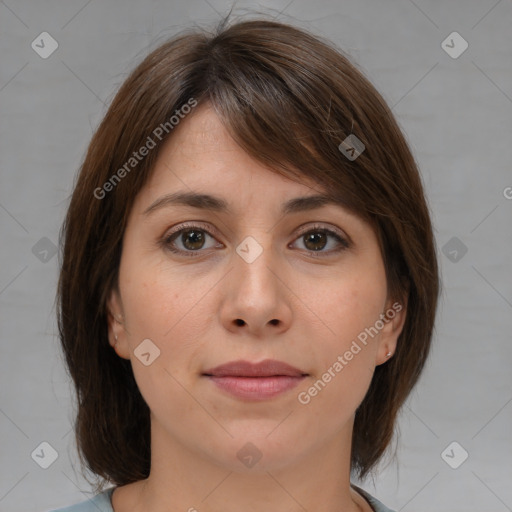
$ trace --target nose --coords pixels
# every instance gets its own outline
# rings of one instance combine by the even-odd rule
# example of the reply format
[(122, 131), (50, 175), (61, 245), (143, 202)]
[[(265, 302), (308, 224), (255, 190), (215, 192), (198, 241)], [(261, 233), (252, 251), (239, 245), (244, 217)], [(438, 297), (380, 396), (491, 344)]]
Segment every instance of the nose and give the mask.
[(220, 310), (221, 322), (226, 329), (235, 333), (245, 332), (256, 337), (265, 337), (284, 332), (289, 329), (292, 318), (292, 311), (290, 299), (293, 295), (288, 287), (287, 278), (283, 272), (283, 268), (273, 256), (271, 247), (262, 247), (263, 251), (255, 260), (250, 262), (237, 254), (233, 255), (233, 270), (226, 276), (225, 291)]

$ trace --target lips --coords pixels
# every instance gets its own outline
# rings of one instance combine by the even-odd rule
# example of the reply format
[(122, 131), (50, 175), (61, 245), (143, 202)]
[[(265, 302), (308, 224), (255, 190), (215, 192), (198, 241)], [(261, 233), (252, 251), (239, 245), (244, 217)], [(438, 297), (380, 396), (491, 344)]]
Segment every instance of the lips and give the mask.
[(286, 363), (280, 361), (267, 359), (258, 363), (240, 360), (227, 363), (205, 371), (203, 375), (216, 385), (223, 392), (242, 400), (253, 401), (267, 400), (282, 394), (298, 385), (308, 374)]
[(258, 363), (252, 363), (248, 361), (240, 360), (230, 362), (205, 371), (203, 374), (208, 376), (223, 377), (268, 377), (277, 376), (300, 377), (307, 375), (307, 373), (286, 363), (276, 360), (267, 359)]

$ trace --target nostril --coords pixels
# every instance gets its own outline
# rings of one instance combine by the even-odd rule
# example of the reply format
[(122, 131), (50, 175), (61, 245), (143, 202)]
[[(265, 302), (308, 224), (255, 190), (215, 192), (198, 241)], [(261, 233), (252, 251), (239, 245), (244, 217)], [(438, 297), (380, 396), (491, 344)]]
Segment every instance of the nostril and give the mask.
[(279, 320), (278, 319), (274, 319), (269, 322), (273, 325), (277, 325), (279, 324)]
[(242, 326), (246, 323), (241, 319), (236, 319), (235, 322), (237, 326)]

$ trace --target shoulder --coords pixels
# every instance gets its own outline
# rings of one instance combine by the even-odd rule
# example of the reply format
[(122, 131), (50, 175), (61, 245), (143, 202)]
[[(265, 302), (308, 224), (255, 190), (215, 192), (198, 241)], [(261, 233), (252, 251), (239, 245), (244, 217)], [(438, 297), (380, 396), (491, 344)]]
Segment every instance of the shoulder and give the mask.
[(114, 488), (110, 488), (85, 501), (83, 501), (77, 504), (51, 511), (49, 512), (114, 512), (111, 503), (111, 496)]
[(396, 512), (387, 507), (369, 493), (363, 489), (353, 484), (350, 485), (359, 492), (369, 503), (372, 508), (373, 508), (374, 512)]

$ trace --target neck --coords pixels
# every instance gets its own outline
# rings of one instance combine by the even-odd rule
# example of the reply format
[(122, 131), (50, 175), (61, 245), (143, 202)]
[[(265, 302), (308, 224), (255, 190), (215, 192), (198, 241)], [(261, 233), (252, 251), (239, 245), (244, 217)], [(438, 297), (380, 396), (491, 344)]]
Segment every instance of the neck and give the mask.
[[(360, 512), (366, 508), (361, 504), (364, 500), (350, 488), (350, 451), (353, 419), (339, 432), (297, 457), (297, 446), (285, 461), (265, 457), (265, 452), (259, 461), (246, 469), (235, 456), (221, 464), (217, 458), (184, 445), (164, 431), (152, 417), (151, 437), (152, 457), (150, 477), (140, 483), (138, 503), (141, 511), (161, 512), (171, 510), (178, 510), (190, 512), (238, 512), (242, 510), (250, 512), (267, 512), (271, 510), (286, 510), (292, 512)], [(270, 453), (275, 453), (268, 442), (265, 449)], [(233, 454), (237, 453), (238, 443), (234, 442)], [(284, 450), (282, 446), (274, 449)]]

